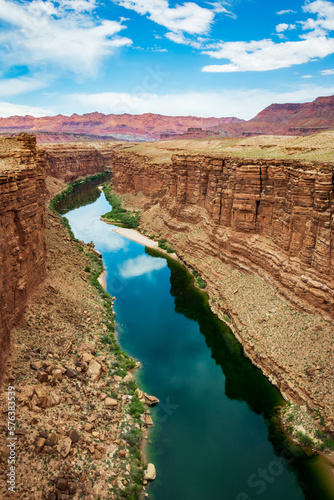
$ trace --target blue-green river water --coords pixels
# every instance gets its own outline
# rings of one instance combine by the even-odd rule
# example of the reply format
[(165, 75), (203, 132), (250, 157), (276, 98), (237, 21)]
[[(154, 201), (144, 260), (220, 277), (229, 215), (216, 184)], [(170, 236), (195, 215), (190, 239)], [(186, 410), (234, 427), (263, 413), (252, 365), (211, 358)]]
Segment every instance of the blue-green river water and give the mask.
[(100, 216), (110, 210), (110, 205), (96, 187), (85, 185), (80, 187), (62, 203), (71, 209), (66, 215), (77, 238), (86, 242), (94, 241), (96, 250), (102, 253), (106, 273), (107, 289), (111, 296), (116, 296), (115, 307), (118, 339), (123, 349), (143, 365), (137, 372), (137, 380), (142, 390), (159, 398), (160, 404), (151, 410), (154, 423), (146, 448), (146, 460), (155, 464), (158, 478), (148, 487), (149, 499), (157, 500), (329, 500), (334, 498), (322, 476), (320, 460), (316, 457), (309, 457), (297, 447), (292, 447), (286, 442), (278, 424), (277, 407), (284, 404), (280, 394), (243, 354), (241, 346), (234, 338), (231, 332), (209, 309), (206, 294), (193, 287), (193, 278), (181, 265), (113, 232), (112, 227), (100, 221)]

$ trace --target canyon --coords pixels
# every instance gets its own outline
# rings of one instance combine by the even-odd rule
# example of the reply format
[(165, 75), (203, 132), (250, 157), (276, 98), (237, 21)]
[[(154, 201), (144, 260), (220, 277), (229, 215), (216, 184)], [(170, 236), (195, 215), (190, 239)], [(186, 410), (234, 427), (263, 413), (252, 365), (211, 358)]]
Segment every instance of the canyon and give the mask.
[(169, 207), (171, 218), (186, 224), (206, 223), (210, 233), (211, 247), (210, 251), (226, 262), (250, 271), (262, 268), (282, 289), (292, 293), (298, 303), (303, 300), (308, 307), (321, 311), (328, 317), (334, 319), (333, 275), (334, 267), (332, 222), (333, 218), (333, 164), (304, 163), (295, 161), (240, 159), (185, 155), (173, 155), (171, 165), (158, 165), (143, 162), (142, 157), (116, 151), (113, 156), (113, 180), (116, 190), (121, 193), (139, 192), (158, 201), (163, 208)]
[(173, 154), (170, 162), (154, 162), (154, 158), (135, 153), (118, 150), (113, 154), (113, 186), (131, 208), (142, 209), (141, 230), (167, 240), (188, 267), (200, 274), (207, 283), (213, 309), (232, 326), (246, 353), (280, 389), (287, 399), (307, 405), (310, 410), (321, 411), (329, 430), (334, 431), (333, 396), (332, 338), (334, 314), (333, 303), (333, 164), (290, 160), (251, 159), (203, 155)]
[[(48, 152), (37, 148), (35, 137), (24, 134), (18, 137), (0, 139), (0, 236), (1, 256), (0, 279), (1, 305), (0, 309), (1, 375), (0, 408), (3, 418), (0, 445), (0, 498), (13, 498), (13, 493), (8, 490), (8, 471), (17, 498), (51, 499), (56, 498), (121, 498), (126, 485), (127, 493), (138, 496), (143, 487), (144, 467), (140, 459), (141, 433), (146, 431), (146, 423), (139, 416), (131, 417), (128, 383), (134, 395), (137, 387), (132, 376), (137, 364), (120, 350), (112, 352), (109, 343), (102, 342), (103, 337), (116, 344), (114, 333), (114, 316), (111, 298), (96, 280), (103, 269), (101, 254), (94, 249), (94, 245), (76, 241), (69, 234), (63, 219), (46, 207), (46, 203), (65, 186), (68, 180), (104, 171), (110, 162), (100, 151), (86, 145), (85, 155), (78, 144), (75, 153), (61, 146)], [(124, 430), (138, 433), (136, 442), (124, 440)], [(115, 374), (114, 365), (122, 367), (126, 382)], [(8, 436), (7, 420), (10, 421), (10, 437)], [(7, 390), (11, 392), (10, 411)], [(63, 168), (65, 161), (70, 169)], [(130, 475), (129, 470), (137, 472)]]
[[(314, 154), (318, 160), (292, 159), (285, 140), (286, 158), (248, 157), (243, 146), (239, 157), (233, 155), (233, 147), (226, 155), (219, 141), (214, 140), (215, 153), (198, 153), (196, 140), (189, 147), (193, 151), (183, 150), (184, 143), (171, 141), (134, 146), (115, 141), (87, 141), (78, 143), (37, 145), (35, 136), (24, 135), (0, 139), (1, 307), (1, 377), (5, 375), (6, 358), (15, 349), (5, 380), (15, 379), (22, 392), (20, 403), (29, 416), (32, 408), (41, 419), (41, 408), (27, 400), (25, 383), (37, 385), (32, 378), (37, 374), (38, 384), (48, 384), (53, 370), (76, 370), (87, 352), (99, 352), (106, 348), (98, 339), (106, 330), (106, 320), (100, 298), (91, 290), (85, 269), (93, 265), (86, 255), (93, 250), (84, 244), (84, 254), (66, 232), (57, 217), (46, 210), (45, 202), (70, 182), (78, 178), (112, 169), (114, 187), (128, 207), (142, 210), (140, 231), (156, 240), (166, 238), (183, 264), (204, 279), (212, 310), (232, 328), (245, 353), (281, 391), (285, 399), (308, 409), (324, 432), (334, 434), (333, 390), (333, 302), (333, 162), (319, 160), (322, 149), (310, 152), (307, 146), (296, 146), (300, 155)], [(109, 390), (102, 380), (86, 391), (84, 384), (80, 388), (81, 402), (93, 397), (97, 409), (102, 410), (100, 396)], [(61, 404), (73, 405), (87, 419), (87, 410), (79, 401), (71, 381), (64, 378), (63, 387), (70, 393)], [(89, 423), (79, 431), (84, 434), (83, 447), (98, 457), (106, 451), (103, 443), (92, 446)], [(54, 411), (63, 441), (72, 420), (65, 422), (56, 405)], [(71, 477), (57, 456), (55, 466), (60, 473), (59, 479)], [(326, 146), (332, 139), (329, 132), (316, 140)], [(268, 155), (271, 151), (262, 141), (259, 154)], [(89, 493), (87, 481), (74, 479)], [(43, 420), (48, 432), (54, 431), (53, 425)], [(279, 144), (279, 138), (269, 137), (270, 144)], [(81, 303), (83, 295), (89, 305), (86, 310)], [(127, 470), (120, 468), (113, 481)], [(123, 418), (127, 418), (127, 408), (124, 402)], [(74, 345), (78, 356), (70, 355)], [(37, 449), (32, 441), (28, 451)], [(101, 359), (100, 366), (105, 367), (105, 359)], [(40, 456), (32, 455), (37, 464)], [(56, 344), (50, 343), (50, 333)], [(107, 439), (114, 444), (114, 436)], [(102, 476), (98, 486), (103, 487)]]

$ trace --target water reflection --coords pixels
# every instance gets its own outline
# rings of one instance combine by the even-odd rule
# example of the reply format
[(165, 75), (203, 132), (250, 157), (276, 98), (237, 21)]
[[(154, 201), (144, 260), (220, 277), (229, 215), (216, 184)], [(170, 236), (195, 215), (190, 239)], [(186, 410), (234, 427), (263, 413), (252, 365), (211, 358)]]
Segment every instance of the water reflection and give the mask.
[(118, 267), (121, 277), (126, 278), (130, 278), (140, 276), (144, 274), (149, 274), (154, 271), (159, 270), (167, 266), (167, 262), (162, 259), (153, 258), (147, 255), (141, 255), (135, 258), (126, 260)]

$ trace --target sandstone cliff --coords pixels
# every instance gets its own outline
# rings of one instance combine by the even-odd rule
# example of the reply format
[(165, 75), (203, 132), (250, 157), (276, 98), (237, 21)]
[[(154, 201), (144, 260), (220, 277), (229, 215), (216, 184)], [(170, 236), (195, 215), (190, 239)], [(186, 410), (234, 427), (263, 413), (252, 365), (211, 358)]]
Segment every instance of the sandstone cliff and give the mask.
[(111, 142), (100, 143), (96, 142), (92, 144), (88, 143), (54, 144), (52, 145), (44, 145), (40, 147), (40, 150), (45, 152), (45, 170), (47, 176), (59, 179), (66, 183), (70, 182), (79, 177), (83, 177), (102, 172), (111, 168), (111, 154), (117, 143)]
[(334, 214), (333, 189), (333, 166), (329, 164), (303, 163), (290, 160), (265, 160), (222, 158), (199, 156), (173, 155), (171, 165), (157, 165), (146, 163), (139, 156), (116, 153), (114, 163), (114, 185), (119, 192), (142, 192), (168, 209), (172, 218), (184, 223), (202, 223), (210, 237), (209, 253), (217, 256), (223, 261), (247, 271), (262, 271), (279, 286), (281, 291), (307, 308), (316, 309), (334, 320), (334, 266), (332, 221)]
[[(97, 142), (94, 147), (88, 144), (55, 145), (37, 149), (35, 136), (23, 135), (11, 138), (7, 137), (0, 140), (0, 299), (0, 382), (5, 370), (5, 364), (10, 348), (10, 331), (20, 317), (29, 299), (37, 287), (45, 279), (46, 269), (45, 228), (45, 206), (46, 196), (45, 177), (54, 178), (66, 183), (75, 179), (104, 171), (110, 168), (110, 159), (113, 143), (104, 143), (101, 147)], [(55, 188), (59, 189), (60, 182)]]
[(280, 390), (287, 399), (301, 404), (306, 403), (309, 409), (322, 415), (330, 432), (334, 432), (334, 413), (332, 403), (334, 395), (333, 370), (333, 240), (332, 226), (333, 210), (333, 180), (332, 165), (282, 160), (261, 160), (207, 156), (174, 155), (170, 163), (152, 163), (146, 158), (137, 154), (118, 151), (114, 155), (113, 184), (129, 207), (143, 209), (141, 228), (157, 238), (166, 238), (184, 262), (199, 273), (206, 282), (212, 309), (232, 327), (246, 354)]
[(8, 355), (10, 343), (9, 334), (12, 327), (21, 315), (28, 300), (40, 282), (44, 279), (46, 268), (45, 228), (45, 182), (42, 155), (36, 152), (36, 138), (23, 135), (17, 138), (10, 138), (2, 140), (0, 144), (0, 234), (0, 340), (0, 379), (3, 374), (6, 359)]

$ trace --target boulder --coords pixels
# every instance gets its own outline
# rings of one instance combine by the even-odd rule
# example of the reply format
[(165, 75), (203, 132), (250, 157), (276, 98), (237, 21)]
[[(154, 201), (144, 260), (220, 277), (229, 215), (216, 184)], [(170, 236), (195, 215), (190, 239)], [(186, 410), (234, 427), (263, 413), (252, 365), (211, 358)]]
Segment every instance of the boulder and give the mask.
[(34, 370), (38, 370), (42, 368), (43, 364), (41, 361), (35, 361), (37, 362), (32, 362), (30, 363), (30, 367)]
[(69, 433), (69, 436), (73, 444), (74, 443), (75, 443), (79, 441), (80, 437), (79, 433), (75, 430), (71, 430)]
[(154, 396), (149, 395), (145, 393), (144, 392), (145, 403), (150, 406), (154, 406), (158, 404), (160, 402), (159, 399)]
[(60, 440), (58, 445), (57, 448), (58, 451), (63, 458), (66, 458), (69, 453), (71, 449), (72, 442), (70, 438), (69, 437), (63, 438), (65, 439)]
[(147, 469), (146, 469), (144, 477), (144, 480), (149, 481), (153, 481), (156, 477), (156, 470), (154, 464), (150, 463), (148, 463)]
[(91, 377), (92, 381), (99, 381), (101, 376), (102, 368), (100, 364), (94, 359), (92, 359), (89, 364), (88, 369), (88, 375)]
[(45, 438), (41, 437), (40, 437), (37, 442), (36, 444), (36, 448), (35, 449), (36, 453), (40, 453), (42, 450), (45, 444), (46, 440)]
[(108, 397), (104, 399), (104, 401), (106, 408), (111, 409), (117, 409), (118, 405), (118, 401), (112, 398)]

